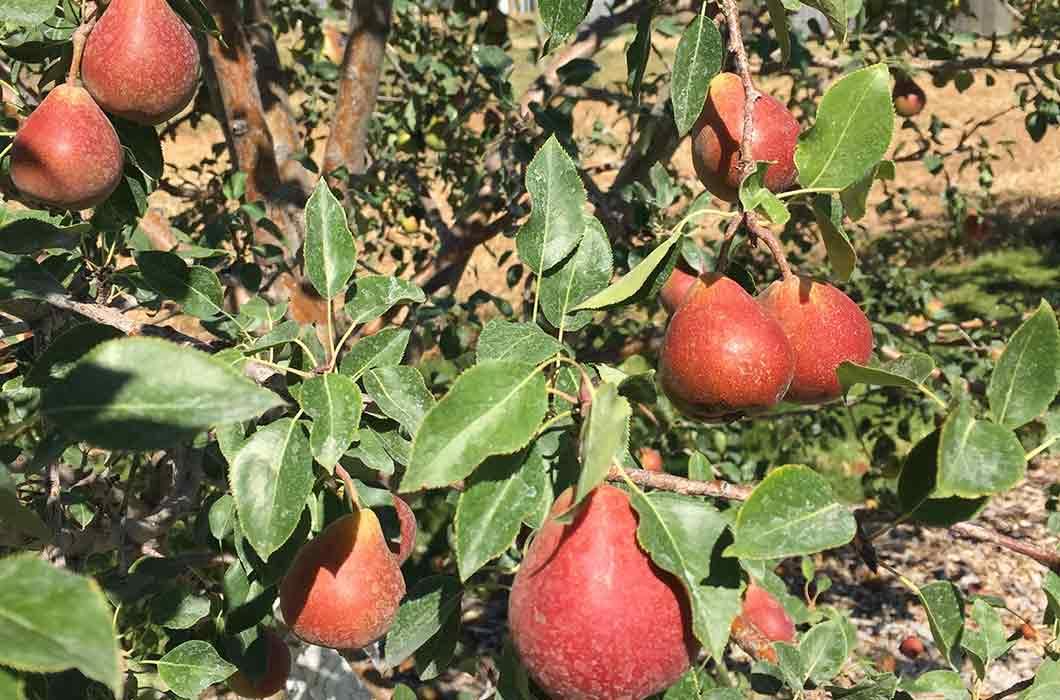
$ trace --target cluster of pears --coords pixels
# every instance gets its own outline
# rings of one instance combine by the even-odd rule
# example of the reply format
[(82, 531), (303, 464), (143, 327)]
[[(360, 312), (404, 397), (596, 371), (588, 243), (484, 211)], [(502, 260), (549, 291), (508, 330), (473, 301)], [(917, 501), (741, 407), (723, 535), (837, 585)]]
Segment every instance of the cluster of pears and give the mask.
[(165, 0), (112, 0), (88, 36), (81, 59), (81, 85), (76, 78), (54, 88), (19, 127), (11, 148), (11, 179), (18, 190), (29, 199), (61, 209), (78, 210), (96, 206), (108, 198), (120, 183), (125, 160), (118, 135), (104, 112), (143, 125), (157, 125), (180, 113), (194, 96), (199, 76), (199, 51), (193, 35)]
[(671, 316), (660, 352), (659, 377), (661, 386), (676, 408), (688, 417), (706, 421), (729, 420), (770, 410), (781, 400), (804, 404), (815, 404), (838, 398), (842, 392), (835, 369), (843, 362), (867, 363), (873, 348), (871, 324), (856, 303), (832, 285), (795, 274), (771, 284), (755, 298), (733, 279), (717, 273), (698, 274), (677, 266), (661, 292), (662, 302)]
[[(688, 670), (698, 655), (698, 646), (692, 632), (690, 607), (686, 593), (677, 578), (657, 567), (637, 543), (637, 516), (624, 489), (604, 484), (596, 488), (585, 499), (571, 522), (562, 522), (553, 517), (569, 510), (573, 496), (569, 488), (556, 499), (549, 522), (536, 534), (515, 577), (509, 601), (508, 618), (513, 644), (532, 679), (554, 700), (642, 699), (668, 688)], [(793, 641), (796, 629), (782, 606), (765, 590), (752, 584), (748, 589), (740, 616), (734, 626), (751, 626), (768, 641)]]

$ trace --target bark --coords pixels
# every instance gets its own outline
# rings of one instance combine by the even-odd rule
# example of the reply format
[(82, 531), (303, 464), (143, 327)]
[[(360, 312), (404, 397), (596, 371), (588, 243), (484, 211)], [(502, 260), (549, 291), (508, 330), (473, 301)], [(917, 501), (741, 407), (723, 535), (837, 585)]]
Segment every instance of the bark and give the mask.
[(370, 120), (375, 107), (387, 40), (390, 28), (392, 4), (390, 0), (353, 0), (350, 16), (349, 38), (344, 51), (336, 110), (324, 157), (323, 172), (330, 175), (343, 166), (352, 175), (362, 174), (365, 170), (367, 133)]

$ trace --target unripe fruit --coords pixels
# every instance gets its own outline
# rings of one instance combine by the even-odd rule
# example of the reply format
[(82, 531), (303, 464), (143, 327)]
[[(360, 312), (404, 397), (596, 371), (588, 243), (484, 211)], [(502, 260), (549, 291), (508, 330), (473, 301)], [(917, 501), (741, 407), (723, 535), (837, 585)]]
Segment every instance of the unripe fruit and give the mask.
[(11, 150), (11, 178), (17, 189), (28, 198), (63, 209), (78, 210), (96, 206), (108, 198), (121, 181), (124, 159), (121, 145), (113, 126), (85, 89), (71, 85), (60, 85), (52, 90), (22, 124), (14, 138)]
[(672, 315), (677, 309), (687, 296), (689, 291), (698, 279), (698, 274), (679, 263), (674, 268), (670, 276), (664, 284), (659, 294), (661, 303), (668, 313)]
[(793, 622), (780, 602), (768, 591), (752, 581), (747, 588), (742, 607), (741, 618), (769, 640), (790, 643), (794, 643), (796, 630)]
[[(657, 568), (636, 542), (637, 517), (624, 490), (602, 484), (590, 494), (570, 525), (549, 520), (533, 540), (513, 582), (508, 613), (513, 643), (527, 670), (549, 697), (558, 700), (584, 700), (641, 699), (670, 687), (690, 667), (696, 647), (692, 633), (687, 595), (674, 577)], [(556, 500), (552, 515), (568, 510), (573, 497), (570, 488)]]
[(917, 83), (908, 77), (896, 78), (892, 94), (892, 98), (896, 113), (900, 116), (908, 118), (916, 116), (921, 113), (926, 105), (927, 99), (926, 95)]
[(729, 419), (764, 411), (776, 405), (787, 391), (793, 376), (795, 361), (791, 346), (780, 325), (737, 283), (728, 277), (713, 274), (703, 276), (671, 319), (660, 351), (659, 372), (660, 385), (677, 409), (687, 416), (703, 420)]
[(242, 671), (238, 671), (229, 678), (227, 682), (231, 691), (243, 698), (267, 698), (284, 689), (290, 673), (291, 659), (290, 651), (281, 637), (271, 630), (265, 630), (261, 636), (266, 646), (266, 662), (264, 674), (257, 679), (253, 679)]
[(836, 398), (843, 392), (835, 371), (844, 360), (862, 364), (869, 360), (874, 342), (870, 323), (857, 304), (833, 286), (804, 277), (793, 276), (773, 283), (758, 296), (760, 304), (782, 327), (794, 351), (795, 366), (793, 378), (785, 400), (803, 403), (816, 403)]
[(280, 586), (280, 602), (284, 620), (295, 634), (309, 643), (338, 649), (361, 648), (382, 637), (389, 630), (405, 592), (405, 585), (396, 559), (389, 549), (378, 520), (369, 508), (361, 508), (358, 512), (338, 519), (300, 550)]
[(925, 648), (923, 643), (917, 636), (909, 636), (902, 641), (899, 648), (900, 652), (909, 659), (915, 659), (925, 652)]
[(82, 79), (86, 88), (103, 109), (110, 113), (141, 124), (152, 125), (166, 121), (182, 110), (194, 98), (199, 76), (199, 52), (196, 42), (185, 24), (165, 0), (112, 0), (89, 36), (85, 46), (81, 67)]
[(657, 449), (646, 447), (641, 449), (639, 454), (641, 467), (645, 470), (660, 473), (664, 472), (662, 456)]
[[(712, 79), (704, 108), (692, 131), (692, 154), (694, 167), (705, 188), (716, 196), (727, 201), (736, 201), (741, 180), (739, 164), (744, 121), (745, 93), (741, 78), (733, 73), (721, 73)], [(779, 100), (767, 94), (761, 94), (755, 102), (752, 120), (751, 150), (754, 161), (768, 161), (772, 163), (765, 174), (764, 183), (769, 190), (778, 192), (788, 189), (795, 181), (797, 174), (794, 155), (799, 133), (799, 125), (795, 118)]]

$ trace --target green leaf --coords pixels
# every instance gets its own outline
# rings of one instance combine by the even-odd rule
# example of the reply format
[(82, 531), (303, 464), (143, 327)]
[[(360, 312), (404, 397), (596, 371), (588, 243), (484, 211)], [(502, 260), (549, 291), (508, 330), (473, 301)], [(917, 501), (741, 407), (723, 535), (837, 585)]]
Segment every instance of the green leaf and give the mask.
[(237, 667), (222, 659), (210, 643), (199, 640), (192, 640), (183, 643), (166, 654), (157, 662), (158, 674), (173, 693), (187, 700), (196, 700), (208, 686), (223, 681), (236, 672)]
[(240, 524), (247, 539), (260, 556), (265, 559), (282, 546), (295, 530), (314, 482), (310, 445), (299, 422), (285, 417), (258, 429), (238, 452), (230, 470), (231, 490), (235, 501)]
[(818, 106), (817, 119), (813, 127), (800, 137), (795, 157), (799, 172), (799, 181), (805, 188), (829, 188), (844, 189), (858, 180), (883, 157), (890, 145), (894, 124), (890, 74), (886, 65), (879, 64), (849, 73), (833, 85), (826, 93)]
[(955, 671), (941, 670), (927, 672), (916, 678), (911, 677), (903, 679), (899, 685), (900, 689), (910, 694), (917, 700), (970, 700), (971, 696), (962, 677)]
[(810, 6), (822, 12), (828, 20), (841, 43), (846, 41), (848, 29), (848, 0), (802, 0), (803, 4)]
[(1001, 425), (1015, 429), (1038, 417), (1048, 409), (1060, 390), (1060, 334), (1053, 308), (1043, 299), (1037, 311), (1021, 325), (1011, 337), (994, 370), (987, 391), (987, 396), (992, 414)]
[(843, 190), (840, 194), (841, 202), (847, 216), (853, 221), (859, 221), (865, 216), (868, 196), (875, 180), (894, 180), (896, 176), (895, 163), (889, 160), (884, 160), (871, 167), (863, 177)]
[(234, 500), (230, 494), (225, 493), (211, 504), (208, 514), (208, 523), (211, 534), (214, 538), (220, 541), (232, 533), (236, 516)]
[(1013, 430), (991, 422), (975, 419), (969, 400), (960, 401), (942, 427), (939, 449), (939, 469), (936, 497), (955, 496), (973, 498), (1007, 491), (1023, 478), (1026, 468), (1026, 461), (1021, 443)]
[(372, 369), (364, 374), (363, 379), (365, 389), (383, 413), (396, 421), (407, 430), (409, 435), (415, 435), (426, 414), (435, 404), (435, 398), (426, 387), (423, 376), (416, 368), (405, 366), (396, 366)]
[(386, 450), (378, 433), (366, 427), (362, 427), (358, 432), (358, 444), (347, 452), (349, 456), (359, 460), (367, 467), (387, 475), (394, 474), (394, 461)]
[(973, 627), (966, 627), (961, 642), (962, 647), (971, 655), (979, 678), (985, 678), (989, 665), (1007, 653), (1015, 645), (1015, 641), (1008, 642), (1006, 630), (998, 612), (988, 603), (980, 598), (973, 601), (972, 618), (977, 625)]
[(237, 374), (222, 362), (200, 351), (157, 339), (137, 337), (111, 340), (97, 346), (83, 357), (62, 381), (51, 384), (44, 390), (42, 413), (71, 437), (106, 449), (141, 450), (170, 447), (208, 428), (253, 418), (283, 403), (280, 397)]
[(767, 0), (766, 2), (768, 9), (771, 23), (772, 23), (781, 52), (781, 60), (784, 65), (789, 64), (791, 57), (791, 41), (789, 29), (787, 12), (781, 0)]
[(105, 684), (118, 695), (121, 685), (120, 652), (112, 622), (113, 613), (95, 581), (53, 566), (34, 555), (24, 554), (0, 559), (0, 664), (19, 670), (40, 673), (58, 672), (75, 667), (86, 676)]
[(53, 248), (66, 249), (76, 248), (80, 243), (81, 237), (92, 230), (91, 224), (85, 222), (69, 225), (63, 225), (61, 217), (52, 216), (45, 212), (33, 210), (9, 210), (0, 205), (0, 251), (19, 255), (34, 254)]
[(15, 27), (34, 28), (42, 24), (54, 15), (56, 4), (55, 0), (6, 0), (0, 8), (0, 24), (6, 24)]
[(985, 506), (988, 498), (970, 500), (955, 497), (947, 498), (935, 498), (938, 470), (938, 448), (940, 431), (934, 431), (915, 445), (906, 458), (898, 481), (898, 495), (904, 513), (909, 513), (911, 519), (922, 524), (943, 527), (974, 518)]
[(554, 45), (564, 40), (574, 32), (585, 17), (589, 7), (588, 0), (540, 0), (538, 9), (542, 23), (551, 36), (549, 44)]
[(16, 677), (4, 671), (0, 670), (0, 696), (9, 700), (25, 700), (24, 689), (22, 681)]
[(528, 444), (544, 417), (547, 407), (546, 381), (542, 373), (532, 365), (506, 361), (489, 361), (470, 368), (459, 376), (447, 394), (425, 416), (414, 438), (411, 458), (400, 487), (401, 492), (448, 485), (471, 474), (487, 457), (515, 452)]
[(532, 205), (530, 217), (518, 232), (516, 239), (519, 256), (526, 265), (540, 275), (560, 262), (573, 251), (581, 239), (585, 226), (584, 208), (586, 201), (586, 194), (575, 164), (553, 134), (541, 148), (528, 166), (525, 178)]
[(18, 493), (18, 486), (12, 478), (6, 467), (0, 464), (0, 531), (32, 537), (43, 542), (49, 542), (52, 538), (51, 532), (38, 513), (22, 503)]
[(31, 257), (0, 253), (0, 300), (27, 299), (43, 299), (50, 294), (65, 295), (63, 287)]
[(502, 554), (512, 545), (521, 529), (524, 519), (536, 509), (540, 498), (540, 475), (544, 473), (545, 465), (539, 454), (532, 451), (488, 458), (468, 479), (458, 501), (454, 519), (455, 529), (454, 547), (461, 580), (466, 581), (486, 563)]
[(44, 352), (40, 355), (30, 371), (26, 375), (23, 386), (32, 387), (43, 387), (51, 381), (60, 380), (68, 374), (76, 362), (90, 350), (105, 341), (123, 337), (122, 332), (110, 326), (88, 322), (72, 327), (55, 338)]
[(853, 539), (856, 528), (855, 520), (849, 509), (837, 502), (827, 481), (811, 469), (798, 465), (787, 465), (772, 471), (755, 489), (739, 511), (733, 527), (735, 542), (726, 550), (726, 555), (752, 559), (772, 559), (809, 554), (844, 545)]
[(1019, 700), (1052, 700), (1057, 697), (1060, 692), (1060, 661), (1046, 658), (1035, 672), (1034, 682), (1030, 689), (1021, 696)]
[(777, 669), (780, 673), (779, 678), (790, 688), (797, 693), (801, 692), (805, 684), (806, 671), (803, 667), (802, 657), (797, 647), (781, 642), (775, 642), (773, 647), (777, 655)]
[(571, 313), (577, 305), (608, 286), (613, 270), (613, 262), (611, 246), (606, 231), (596, 218), (590, 215), (585, 215), (584, 235), (573, 253), (542, 276), (538, 291), (541, 308), (547, 320), (556, 328), (566, 332), (579, 330), (592, 320), (593, 313), (590, 309)]
[(751, 212), (758, 211), (771, 222), (780, 226), (785, 226), (792, 216), (786, 204), (764, 185), (764, 177), (771, 164), (767, 162), (758, 162), (754, 172), (744, 179), (740, 186), (739, 197), (744, 209)]
[(195, 595), (187, 588), (178, 585), (169, 587), (159, 595), (152, 599), (150, 605), (151, 621), (169, 629), (189, 629), (202, 619), (209, 615), (211, 606), (210, 599), (204, 596)]
[(847, 281), (857, 265), (857, 254), (843, 226), (843, 204), (838, 196), (817, 195), (814, 199), (812, 207), (813, 213), (824, 243), (829, 260), (837, 278), (841, 281)]
[(804, 634), (799, 642), (799, 650), (805, 678), (820, 684), (833, 678), (839, 673), (851, 650), (851, 641), (848, 637), (844, 620), (836, 618), (816, 625)]
[(386, 638), (385, 659), (389, 666), (395, 667), (403, 662), (440, 630), (447, 619), (459, 611), (462, 595), (460, 584), (455, 577), (442, 575), (424, 578), (411, 588), (399, 609)]
[(165, 298), (177, 302), (187, 314), (206, 320), (215, 318), (223, 314), (223, 288), (216, 274), (209, 269), (201, 266), (189, 266), (175, 253), (156, 251), (146, 251), (136, 255), (136, 262), (147, 284)]
[(339, 372), (354, 380), (358, 379), (366, 370), (376, 367), (393, 366), (400, 364), (404, 356), (411, 332), (405, 328), (387, 327), (373, 335), (362, 338), (354, 344), (344, 356), (340, 364)]
[(330, 473), (355, 440), (361, 419), (362, 403), (361, 393), (354, 380), (340, 374), (327, 374), (310, 378), (303, 383), (300, 402), (305, 412), (313, 418), (309, 441), (311, 452), (318, 462)]
[(689, 24), (683, 33), (675, 53), (671, 82), (671, 99), (678, 136), (686, 135), (699, 117), (703, 109), (711, 79), (722, 69), (723, 45), (720, 31), (711, 19), (699, 14)]
[(564, 350), (562, 344), (535, 324), (511, 322), (496, 317), (487, 323), (479, 337), (477, 347), (477, 363), (493, 360), (515, 360), (530, 364), (537, 364), (555, 356)]
[(661, 243), (627, 274), (596, 295), (572, 308), (571, 312), (586, 309), (599, 309), (623, 303), (635, 297), (652, 281), (654, 276), (667, 262), (671, 253), (680, 249), (675, 247), (684, 237), (680, 234), (674, 234)]
[(711, 579), (711, 561), (715, 546), (727, 526), (727, 519), (714, 508), (703, 501), (672, 493), (659, 491), (646, 495), (637, 488), (631, 495), (631, 504), (639, 516), (637, 535), (639, 543), (649, 554), (656, 565), (678, 577), (689, 594), (692, 608), (693, 630), (697, 638), (714, 658), (721, 659), (728, 638), (731, 625), (741, 609), (740, 589), (734, 586), (711, 585), (723, 582)]
[(875, 674), (869, 672), (869, 679), (851, 688), (829, 687), (828, 689), (836, 700), (892, 700), (897, 690), (899, 680), (891, 673)]
[(869, 365), (861, 365), (848, 361), (841, 363), (837, 370), (837, 375), (840, 383), (846, 390), (857, 384), (866, 384), (904, 388), (914, 390), (920, 390), (923, 384), (931, 375), (935, 368), (934, 360), (930, 356), (920, 353), (908, 353), (894, 360), (883, 363), (875, 362)]
[(354, 297), (343, 307), (352, 324), (356, 325), (381, 316), (398, 304), (404, 302), (423, 303), (426, 299), (425, 294), (415, 283), (399, 278), (380, 275), (357, 277), (355, 284), (356, 288)]
[(248, 350), (253, 353), (268, 349), (293, 342), (298, 338), (301, 331), (301, 327), (299, 323), (293, 320), (289, 320), (282, 323), (275, 327), (266, 334), (255, 339), (250, 345)]
[(963, 600), (960, 592), (955, 585), (948, 581), (934, 581), (920, 588), (919, 596), (925, 608), (935, 644), (954, 667), (959, 663), (959, 655), (960, 643), (964, 628)]
[(331, 299), (345, 289), (356, 266), (357, 252), (344, 209), (322, 177), (305, 207), (305, 240), (304, 244), (305, 274), (324, 299)]
[(579, 448), (579, 459), (582, 466), (571, 504), (572, 508), (582, 501), (589, 493), (605, 480), (610, 468), (629, 447), (629, 434), (632, 409), (628, 400), (620, 395), (616, 384), (604, 383), (595, 388), (593, 401), (581, 430)]
[(634, 99), (639, 101), (644, 77), (651, 51), (651, 42), (652, 22), (657, 7), (653, 3), (644, 6), (638, 19), (636, 33), (626, 50), (627, 77), (627, 84)]

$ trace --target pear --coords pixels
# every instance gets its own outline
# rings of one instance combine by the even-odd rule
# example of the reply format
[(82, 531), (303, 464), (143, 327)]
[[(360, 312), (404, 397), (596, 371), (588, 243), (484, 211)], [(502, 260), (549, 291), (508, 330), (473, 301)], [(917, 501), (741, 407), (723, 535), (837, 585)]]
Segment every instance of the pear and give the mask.
[(11, 151), (11, 178), (16, 188), (29, 199), (62, 209), (79, 210), (96, 206), (108, 198), (121, 181), (124, 159), (122, 148), (113, 126), (85, 89), (74, 85), (64, 84), (53, 89), (21, 125), (13, 141)]
[(264, 630), (258, 639), (265, 645), (265, 668), (262, 675), (255, 678), (241, 670), (229, 677), (227, 683), (231, 691), (242, 698), (268, 698), (284, 689), (291, 670), (291, 655), (286, 643), (278, 634), (271, 630)]
[(688, 295), (689, 291), (694, 285), (698, 279), (698, 273), (685, 266), (685, 264), (679, 262), (674, 268), (670, 276), (664, 284), (659, 293), (661, 302), (668, 314), (673, 314)]
[(280, 585), (280, 603), (285, 622), (298, 637), (309, 643), (337, 649), (361, 648), (379, 639), (389, 630), (405, 592), (405, 584), (396, 558), (389, 548), (377, 517), (370, 509), (362, 508), (355, 513), (339, 518), (299, 551)]
[(182, 110), (194, 97), (198, 82), (200, 61), (198, 47), (189, 29), (165, 0), (112, 0), (88, 37), (82, 58), (81, 73), (85, 87), (102, 108), (112, 114), (140, 124), (153, 125), (166, 121)]

